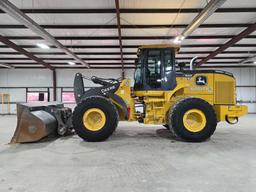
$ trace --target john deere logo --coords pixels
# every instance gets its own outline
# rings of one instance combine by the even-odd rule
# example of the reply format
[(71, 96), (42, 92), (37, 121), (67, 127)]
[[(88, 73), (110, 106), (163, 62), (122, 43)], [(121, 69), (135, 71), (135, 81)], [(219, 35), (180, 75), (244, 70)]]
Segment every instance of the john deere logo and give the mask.
[(196, 85), (202, 86), (207, 85), (207, 77), (205, 76), (197, 76), (196, 79)]
[(101, 91), (103, 94), (116, 88), (114, 87), (116, 86), (112, 86), (107, 88), (101, 89)]

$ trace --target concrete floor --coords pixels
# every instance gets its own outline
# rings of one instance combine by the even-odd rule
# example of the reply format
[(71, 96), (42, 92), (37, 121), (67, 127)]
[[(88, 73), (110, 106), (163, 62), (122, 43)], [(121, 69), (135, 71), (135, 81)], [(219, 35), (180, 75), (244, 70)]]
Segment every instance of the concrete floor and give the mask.
[(48, 142), (33, 144), (7, 145), (15, 128), (16, 122), (15, 116), (0, 116), (0, 191), (31, 192), (103, 192), (107, 191), (112, 192), (140, 191), (155, 192), (188, 192), (192, 191), (199, 192), (222, 191), (233, 192), (254, 192), (256, 187), (256, 115), (249, 115), (241, 119), (239, 125), (232, 126), (225, 124), (219, 124), (218, 129), (209, 141), (202, 143), (189, 143), (177, 141), (164, 129), (160, 126), (150, 126), (133, 123), (121, 122), (116, 132), (108, 141), (99, 143), (91, 143), (83, 142), (77, 135)]

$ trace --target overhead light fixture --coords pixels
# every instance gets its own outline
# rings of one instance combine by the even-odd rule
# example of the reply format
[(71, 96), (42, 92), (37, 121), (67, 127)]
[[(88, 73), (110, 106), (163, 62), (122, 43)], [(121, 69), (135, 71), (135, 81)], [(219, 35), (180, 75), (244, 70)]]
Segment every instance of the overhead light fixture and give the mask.
[(76, 65), (76, 63), (71, 61), (69, 61), (68, 64), (71, 65)]
[(38, 43), (37, 46), (43, 49), (49, 49), (51, 48), (47, 45), (42, 43)]
[(15, 67), (11, 65), (7, 64), (0, 63), (0, 66), (3, 67), (10, 69), (14, 69)]
[(176, 37), (175, 38), (173, 41), (175, 44), (179, 44), (186, 38), (182, 35), (180, 35)]
[(227, 1), (225, 0), (210, 0), (204, 8), (192, 21), (184, 30), (181, 34), (182, 35), (185, 37), (187, 37), (189, 36), (203, 23), (219, 8)]
[(249, 57), (239, 62), (242, 64), (245, 64), (249, 62), (253, 64), (256, 64), (256, 60), (254, 59), (256, 59), (256, 55)]

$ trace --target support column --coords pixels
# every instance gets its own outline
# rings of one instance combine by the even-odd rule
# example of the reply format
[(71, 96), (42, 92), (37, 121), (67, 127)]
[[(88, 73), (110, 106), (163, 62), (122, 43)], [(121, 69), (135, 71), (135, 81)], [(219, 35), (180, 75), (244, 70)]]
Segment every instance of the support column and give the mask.
[(115, 0), (116, 10), (117, 23), (118, 29), (118, 35), (119, 41), (120, 51), (121, 63), (122, 67), (121, 72), (122, 79), (126, 78), (125, 77), (124, 61), (123, 56), (123, 50), (122, 39), (121, 26), (120, 11), (119, 0)]
[(53, 82), (52, 80), (53, 84), (53, 101), (57, 101), (57, 88), (56, 75), (56, 71), (54, 68), (52, 71)]

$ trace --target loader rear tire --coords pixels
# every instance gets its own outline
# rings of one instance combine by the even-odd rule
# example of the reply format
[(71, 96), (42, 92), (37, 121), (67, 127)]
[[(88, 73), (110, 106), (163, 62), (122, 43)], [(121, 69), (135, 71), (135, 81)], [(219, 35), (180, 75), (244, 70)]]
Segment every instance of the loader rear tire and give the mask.
[(197, 98), (185, 98), (176, 103), (169, 112), (169, 123), (170, 131), (175, 135), (186, 141), (195, 142), (201, 142), (206, 140), (212, 136), (216, 129), (217, 123), (216, 115), (214, 110), (212, 106), (207, 102), (201, 99)]
[[(106, 98), (99, 96), (93, 96), (84, 100), (76, 106), (74, 110), (72, 120), (74, 128), (76, 132), (80, 137), (86, 141), (95, 142), (103, 141), (109, 138), (115, 130), (118, 124), (119, 116), (118, 118), (118, 113), (115, 106)], [(96, 124), (92, 121), (100, 115), (99, 120), (96, 119)], [(92, 119), (90, 123), (88, 117)]]

